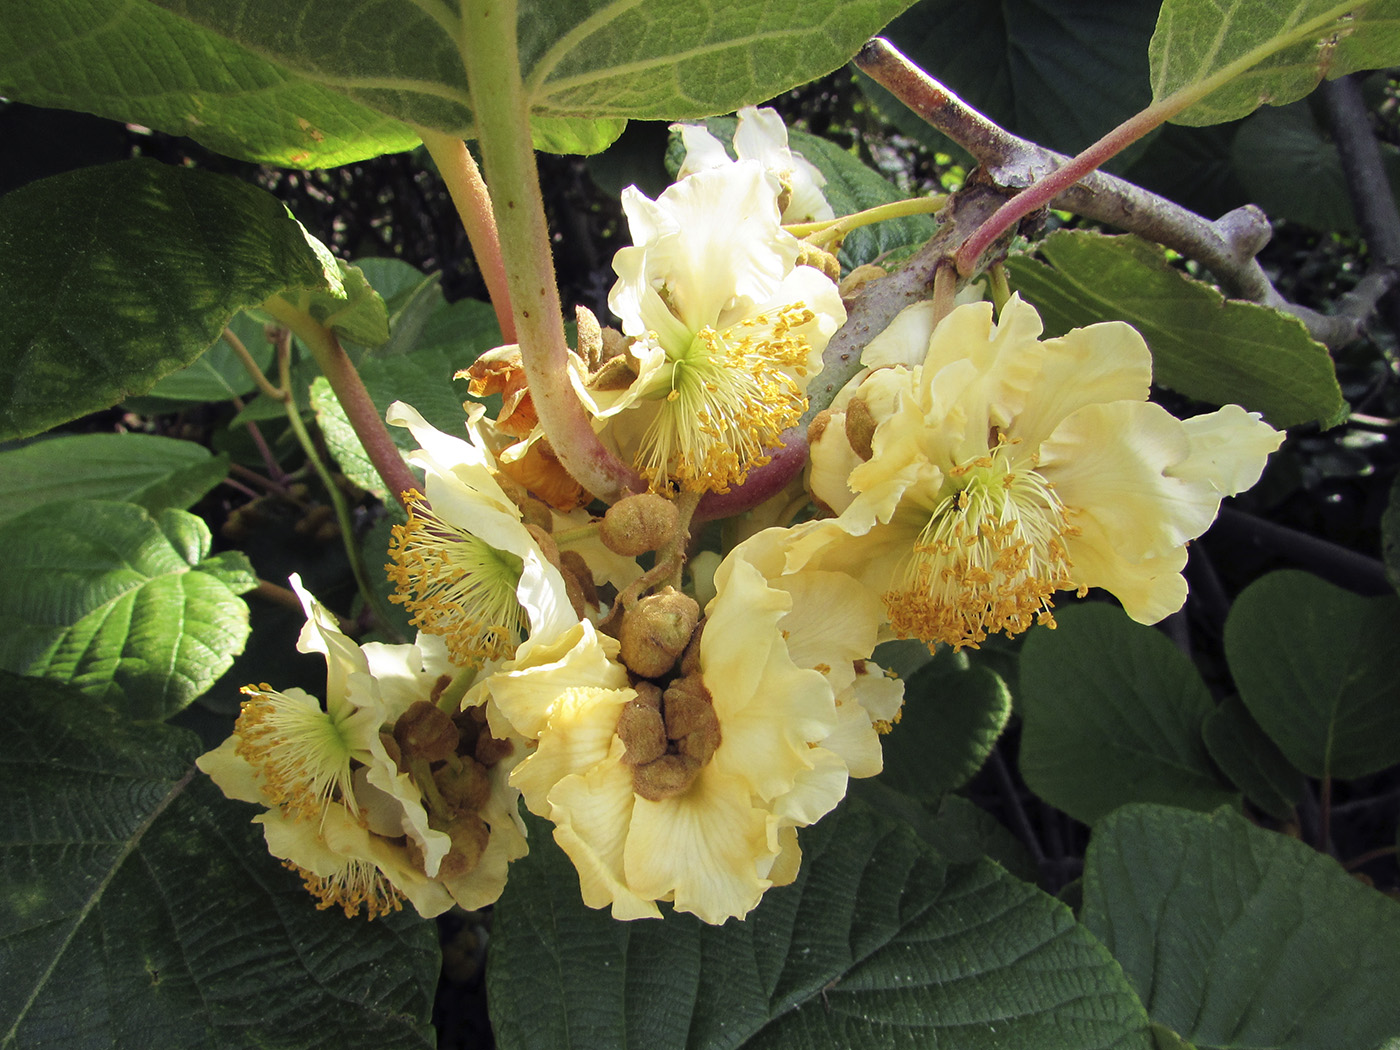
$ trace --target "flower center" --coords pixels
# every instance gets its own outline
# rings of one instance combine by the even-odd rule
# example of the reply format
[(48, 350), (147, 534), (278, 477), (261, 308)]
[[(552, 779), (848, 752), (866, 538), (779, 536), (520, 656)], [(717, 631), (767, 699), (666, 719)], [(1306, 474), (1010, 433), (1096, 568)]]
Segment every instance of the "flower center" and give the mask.
[(426, 632), (443, 636), (455, 664), (463, 665), (508, 654), (528, 630), (528, 617), (516, 596), (523, 568), (520, 558), (494, 548), (465, 530), (442, 520), (429, 509), (420, 493), (408, 496), (408, 523), (394, 526), (386, 573), (397, 589), (389, 600), (404, 605), (413, 614), (410, 622)]
[(368, 920), (402, 909), (402, 895), (371, 861), (348, 857), (342, 867), (329, 876), (319, 876), (289, 861), (284, 861), (283, 865), (301, 876), (306, 889), (318, 899), (317, 908), (323, 910), (339, 905), (347, 917), (355, 917), (362, 905), (366, 906)]
[(779, 445), (782, 432), (798, 422), (807, 405), (804, 381), (811, 343), (796, 330), (815, 320), (815, 314), (800, 301), (776, 312), (750, 317), (721, 332), (707, 325), (683, 349), (667, 347), (669, 384), (656, 394), (663, 402), (643, 438), (636, 467), (657, 491), (672, 479), (689, 491), (725, 492), (744, 481), (749, 471), (770, 461), (767, 451)]
[(351, 785), (351, 747), (335, 717), (321, 708), (315, 699), (307, 695), (294, 696), (280, 693), (265, 684), (241, 689), (250, 699), (244, 701), (234, 730), (239, 739), (235, 750), (256, 771), (266, 797), (296, 820), (323, 819), (327, 806), (340, 799), (352, 813), (358, 813)]
[(1076, 532), (1051, 484), (1031, 466), (1013, 464), (1014, 443), (999, 439), (995, 449), (949, 470), (943, 496), (920, 533), (899, 586), (884, 595), (893, 629), (901, 636), (975, 649), (989, 634), (1004, 630), (1008, 637), (1027, 629), (1034, 621), (1054, 626), (1051, 597), (1055, 591), (1074, 587), (1064, 538)]

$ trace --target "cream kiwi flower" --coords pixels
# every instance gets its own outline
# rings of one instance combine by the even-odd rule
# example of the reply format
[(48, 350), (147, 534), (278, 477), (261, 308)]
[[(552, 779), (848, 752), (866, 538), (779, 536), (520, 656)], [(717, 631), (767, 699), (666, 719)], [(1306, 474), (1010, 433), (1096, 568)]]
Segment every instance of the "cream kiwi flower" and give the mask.
[[(899, 707), (898, 687), (862, 661), (874, 646), (882, 610), (878, 598), (843, 573), (819, 572), (769, 579), (741, 546), (716, 571), (716, 588), (694, 654), (683, 659), (676, 676), (653, 683), (628, 672), (618, 658), (619, 644), (584, 622), (551, 645), (539, 645), (486, 680), (481, 687), (517, 732), (539, 743), (511, 775), (531, 810), (555, 823), (555, 838), (576, 865), (585, 904), (611, 908), (615, 919), (658, 917), (660, 900), (714, 924), (749, 913), (769, 887), (792, 881), (801, 862), (795, 829), (814, 822), (841, 801), (850, 775), (871, 775), (881, 768), (874, 716), (862, 706), (862, 694), (893, 719)], [(756, 552), (766, 564), (781, 566), (782, 555)], [(866, 689), (864, 679), (878, 679), (889, 686)]]
[(546, 559), (539, 542), (521, 520), (521, 512), (494, 477), (494, 459), (474, 431), (467, 430), (468, 439), (447, 435), (428, 424), (414, 408), (396, 401), (387, 412), (388, 423), (408, 428), (421, 448), (409, 455), (409, 463), (424, 470), (426, 493), (410, 496), (407, 523), (395, 526), (386, 571), (397, 590), (390, 600), (403, 604), (413, 615), (411, 622), (423, 631), (444, 637), (453, 660), (460, 665), (510, 656), (523, 638), (533, 630), (555, 635), (576, 620), (561, 572)]
[(806, 406), (806, 387), (821, 367), (821, 350), (846, 317), (835, 284), (816, 269), (796, 264), (802, 246), (779, 226), (776, 192), (757, 162), (747, 161), (699, 172), (671, 186), (654, 202), (631, 187), (622, 194), (635, 245), (618, 251), (613, 264), (619, 276), (608, 300), (631, 343), (626, 352), (626, 370), (606, 365), (591, 377), (575, 367), (575, 385), (602, 434), (660, 492), (674, 485), (690, 491), (727, 491), (780, 445), (783, 431), (797, 422)]
[[(400, 909), (405, 896), (425, 917), (438, 914), (457, 903), (473, 909), (496, 900), (504, 886), (507, 863), (527, 850), (517, 810), (518, 792), (508, 786), (509, 771), (524, 753), (523, 740), (493, 738), (483, 713), (452, 718), (435, 707), (438, 696), (461, 671), (451, 664), (441, 638), (421, 634), (416, 645), (356, 644), (340, 632), (332, 616), (292, 578), (308, 618), (297, 645), (302, 652), (320, 652), (328, 664), (325, 704), (298, 688), (280, 692), (265, 686), (251, 687), (232, 736), (196, 762), (229, 797), (262, 805), (267, 809), (253, 820), (263, 826), (269, 850), (301, 875), (321, 907), (339, 906), (350, 916), (365, 908), (370, 918)], [(436, 721), (435, 762), (423, 761), (420, 744), (425, 712)]]
[(839, 516), (804, 529), (792, 544), (788, 571), (810, 565), (847, 570), (881, 592), (895, 633), (958, 647), (975, 646), (994, 632), (1018, 633), (1037, 621), (1051, 623), (1054, 592), (1102, 587), (1116, 596), (1133, 619), (1151, 624), (1179, 608), (1185, 600), (1186, 543), (1208, 529), (1223, 497), (1252, 486), (1284, 435), (1236, 405), (1183, 421), (1148, 401), (1151, 355), (1140, 334), (1121, 322), (1098, 324), (1043, 341), (1036, 311), (1013, 295), (995, 324), (990, 303), (959, 305), (935, 329), (929, 303), (910, 308), (865, 349), (862, 360), (872, 371), (842, 395), (816, 427), (810, 481), (815, 498)]
[[(787, 130), (776, 110), (768, 107), (759, 109), (751, 106), (739, 109), (733, 139), (734, 152), (738, 159), (758, 162), (777, 187), (783, 224), (800, 224), (834, 219), (834, 213), (822, 190), (826, 180), (816, 166), (789, 148)], [(734, 164), (725, 146), (702, 125), (674, 124), (670, 128), (681, 135), (685, 158), (677, 174), (679, 180), (700, 171)]]

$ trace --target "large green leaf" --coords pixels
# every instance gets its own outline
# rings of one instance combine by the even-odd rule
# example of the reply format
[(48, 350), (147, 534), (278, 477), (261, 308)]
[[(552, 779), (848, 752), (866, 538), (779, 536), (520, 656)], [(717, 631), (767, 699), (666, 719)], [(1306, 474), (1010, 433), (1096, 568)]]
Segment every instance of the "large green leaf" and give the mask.
[(669, 914), (662, 920), (621, 923), (582, 905), (575, 873), (541, 821), (531, 822), (531, 853), (516, 865), (497, 910), (486, 979), (497, 1044), (505, 1050), (547, 1047), (750, 1048), (982, 1048), (1034, 1047), (1040, 1050), (1152, 1047), (1145, 1017), (1115, 964), (1061, 904), (989, 863), (949, 864), (901, 823), (853, 799), (803, 834), (803, 868), (793, 886), (772, 890), (748, 918), (712, 928), (687, 915)]
[[(541, 0), (521, 0), (516, 6), (522, 71), (538, 144), (575, 149), (609, 143), (622, 130), (618, 118), (668, 119), (715, 114), (763, 100), (837, 68), (911, 0), (752, 0), (700, 7), (687, 0), (578, 0), (565, 4)], [(457, 6), (430, 0), (313, 0), (291, 7), (232, 0), (161, 0), (162, 6), (269, 59), (301, 76), (342, 91), (352, 100), (400, 119), (466, 136), (473, 121), (464, 63), (457, 39), (463, 28)]]
[(1233, 604), (1225, 628), (1225, 650), (1240, 696), (1252, 715), (1292, 764), (1310, 776), (1351, 778), (1368, 774), (1400, 762), (1400, 604), (1397, 597), (1363, 598), (1304, 572), (1290, 570), (1271, 573), (1248, 587)]
[(247, 805), (226, 800), (191, 764), (201, 747), (191, 732), (157, 724), (137, 724), (68, 686), (0, 674), (0, 940), (0, 1046), (7, 1050), (144, 1050), (150, 1048), (333, 1050), (427, 1050), (434, 1045), (427, 1019), (437, 972), (435, 925), (402, 915), (369, 924), (316, 909), (297, 878), (268, 855)]
[(1040, 311), (1050, 336), (1103, 320), (1125, 320), (1143, 335), (1152, 351), (1155, 382), (1192, 398), (1216, 404), (1234, 403), (1262, 413), (1274, 426), (1282, 428), (1314, 420), (1326, 426), (1337, 423), (1347, 411), (1327, 349), (1310, 338), (1300, 321), (1268, 308), (1224, 297), (1212, 287), (1168, 266), (1161, 248), (1131, 236), (1107, 236), (1085, 231), (1057, 231), (1038, 244), (1045, 263), (1024, 255), (1007, 260), (1013, 284)]
[(227, 456), (214, 457), (202, 446), (165, 437), (130, 433), (67, 435), (39, 441), (0, 454), (0, 520), (11, 518), (48, 502), (76, 499), (102, 499), (131, 502), (153, 513), (172, 508), (185, 510), (228, 474)]
[(1263, 103), (1282, 105), (1310, 93), (1323, 77), (1334, 78), (1356, 70), (1382, 68), (1400, 63), (1400, 2), (1395, 0), (1164, 0), (1149, 48), (1154, 102), (1174, 95), (1202, 93), (1202, 97), (1172, 119), (1178, 123), (1200, 126), (1244, 117)]
[(1056, 610), (1057, 630), (1034, 630), (1022, 649), (1019, 709), (1024, 719), (1019, 764), (1026, 783), (1040, 796), (1077, 819), (1092, 824), (1122, 804), (1133, 802), (1165, 802), (1205, 810), (1239, 799), (1219, 780), (1201, 738), (1200, 724), (1213, 707), (1209, 694), (1191, 662), (1160, 632), (1133, 622), (1115, 606), (1092, 604)]
[(142, 0), (47, 0), (27, 8), (23, 16), (0, 19), (0, 95), (44, 106), (83, 110), (192, 138), (217, 151), (243, 159), (293, 167), (329, 167), (415, 147), (419, 137), (401, 123), (351, 99), (334, 87), (297, 74), (267, 58)]
[(891, 787), (915, 797), (933, 799), (966, 783), (980, 770), (1011, 715), (1011, 697), (1004, 682), (988, 668), (969, 665), (966, 656), (945, 650), (907, 680), (900, 721), (883, 740), (885, 769), (880, 778)]
[(227, 670), (248, 636), (248, 609), (239, 595), (257, 583), (245, 558), (232, 552), (209, 558), (210, 536), (203, 520), (179, 510), (166, 510), (153, 517), (140, 507), (125, 503), (79, 500), (46, 505), (0, 524), (0, 547), (7, 555), (4, 572), (7, 602), (0, 614), (0, 669), (73, 683), (94, 699), (105, 699), (135, 718), (164, 718), (180, 710)]
[[(221, 402), (248, 396), (257, 390), (256, 380), (226, 340), (220, 336), (191, 364), (158, 380), (144, 396), (124, 401), (126, 405), (136, 411), (154, 415), (188, 408), (191, 403)], [(273, 347), (264, 334), (268, 318), (251, 315), (246, 309), (234, 316), (226, 327), (243, 345), (263, 373), (276, 382)]]
[(1146, 1004), (1152, 1019), (1177, 1031), (1201, 1048), (1268, 1048), (1272, 1050), (1328, 1050), (1373, 1048), (1400, 1030), (1400, 905), (1349, 877), (1336, 862), (1285, 836), (1259, 829), (1225, 809), (1209, 815), (1147, 805), (1123, 808), (1096, 828), (1086, 859), (1083, 920), (1110, 948)]
[(287, 287), (326, 288), (325, 258), (280, 202), (265, 192), (230, 178), (146, 161), (130, 161), (72, 172), (30, 184), (0, 200), (0, 440), (29, 435), (148, 390), (158, 378), (189, 363), (210, 345), (237, 311)]

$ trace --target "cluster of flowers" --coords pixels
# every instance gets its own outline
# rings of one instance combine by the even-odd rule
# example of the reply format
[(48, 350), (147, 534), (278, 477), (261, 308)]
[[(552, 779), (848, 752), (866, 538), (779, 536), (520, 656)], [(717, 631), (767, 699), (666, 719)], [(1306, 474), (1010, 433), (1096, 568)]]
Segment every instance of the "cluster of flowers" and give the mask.
[[(396, 531), (389, 574), (420, 632), (416, 645), (353, 644), (295, 580), (309, 616), (299, 647), (327, 657), (326, 700), (253, 686), (231, 738), (199, 762), (229, 796), (259, 803), (269, 849), (301, 874), (323, 905), (381, 915), (407, 898), (422, 915), (492, 902), (527, 845), (518, 802), (553, 823), (555, 839), (577, 866), (584, 902), (623, 919), (657, 917), (662, 900), (714, 924), (749, 913), (767, 888), (793, 881), (801, 859), (797, 833), (840, 803), (850, 779), (881, 771), (880, 735), (899, 719), (903, 686), (871, 661), (877, 642), (898, 636), (961, 647), (1052, 620), (1054, 592), (1104, 587), (1140, 622), (1158, 621), (1185, 601), (1185, 545), (1209, 526), (1223, 497), (1252, 485), (1283, 436), (1236, 406), (1181, 422), (1147, 400), (1152, 360), (1142, 338), (1125, 324), (1100, 324), (1045, 341), (1036, 311), (1013, 296), (994, 321), (990, 303), (968, 303), (937, 320), (929, 303), (911, 307), (863, 350), (862, 371), (809, 427), (810, 469), (750, 520), (770, 523), (724, 553), (685, 558), (690, 516), (701, 494), (726, 492), (763, 466), (807, 408), (806, 390), (846, 313), (830, 259), (808, 251), (781, 223), (830, 218), (817, 172), (789, 150), (775, 114), (745, 111), (735, 137), (737, 161), (701, 128), (682, 129), (688, 157), (681, 179), (653, 202), (632, 189), (622, 199), (636, 244), (617, 253), (611, 303), (622, 331), (601, 333), (573, 359), (573, 384), (603, 444), (633, 464), (651, 488), (592, 517), (585, 493), (561, 470), (536, 422), (515, 347), (500, 348), (469, 369), (473, 392), (505, 395), (496, 421), (474, 412), (463, 436), (441, 434), (406, 404), (392, 406), (388, 422), (410, 429), (425, 482)], [(820, 516), (790, 526), (788, 507), (816, 505)]]

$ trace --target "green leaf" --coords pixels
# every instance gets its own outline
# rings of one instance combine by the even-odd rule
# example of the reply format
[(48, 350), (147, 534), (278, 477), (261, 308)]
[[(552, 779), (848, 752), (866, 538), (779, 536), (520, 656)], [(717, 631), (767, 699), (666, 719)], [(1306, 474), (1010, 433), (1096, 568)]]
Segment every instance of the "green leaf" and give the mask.
[(1392, 484), (1387, 505), (1381, 519), (1382, 550), (1387, 576), (1392, 586), (1400, 592), (1400, 474)]
[[(220, 336), (191, 364), (158, 380), (143, 397), (126, 401), (138, 411), (145, 407), (156, 409), (151, 414), (187, 408), (189, 403), (221, 402), (248, 396), (257, 389), (256, 381), (230, 345)], [(245, 310), (234, 316), (226, 327), (240, 340), (262, 372), (275, 382), (273, 346), (265, 336), (266, 319), (253, 316)]]
[(1242, 790), (1247, 798), (1265, 812), (1279, 820), (1289, 819), (1302, 796), (1303, 778), (1253, 718), (1238, 697), (1227, 698), (1208, 715), (1202, 724), (1202, 736), (1210, 756), (1230, 780)]
[(1028, 786), (1045, 800), (1085, 823), (1093, 824), (1118, 807), (1129, 802), (1164, 802), (1207, 810), (1239, 799), (1219, 781), (1200, 736), (1201, 721), (1213, 709), (1208, 691), (1191, 663), (1162, 633), (1131, 621), (1120, 609), (1104, 604), (1087, 604), (1056, 610), (1057, 629), (1031, 631), (1022, 650), (1019, 707), (1023, 720), (1019, 767)]
[[(641, 6), (633, 0), (577, 0), (569, 4), (524, 0), (517, 5), (521, 70), (537, 147), (592, 151), (614, 141), (626, 118), (669, 119), (706, 116), (764, 100), (837, 68), (911, 0), (747, 0), (699, 9), (687, 0), (659, 0)], [(350, 100), (402, 120), (469, 137), (473, 120), (464, 61), (458, 41), (462, 23), (449, 5), (408, 0), (311, 0), (293, 8), (226, 0), (161, 0), (161, 6), (268, 59), (290, 73), (342, 91)]]
[(83, 500), (49, 504), (0, 524), (0, 549), (7, 551), (6, 578), (8, 601), (0, 616), (0, 669), (72, 683), (94, 699), (108, 700), (133, 718), (168, 718), (208, 688), (242, 650), (248, 634), (248, 609), (239, 595), (256, 581), (243, 556), (231, 552), (209, 560), (210, 533), (201, 519), (179, 510), (166, 510), (153, 517), (140, 507), (122, 503)]
[(898, 725), (883, 739), (885, 767), (880, 779), (893, 788), (920, 799), (932, 799), (963, 786), (981, 769), (1011, 715), (1011, 696), (1002, 679), (984, 667), (970, 666), (965, 656), (945, 650), (908, 679), (905, 690), (905, 702)]
[(227, 456), (212, 457), (208, 450), (191, 442), (151, 435), (128, 433), (59, 436), (0, 453), (0, 521), (17, 516), (42, 504), (70, 499), (106, 499), (137, 504), (153, 514), (169, 508), (187, 509), (229, 473)]
[(1327, 427), (1340, 421), (1347, 411), (1329, 354), (1323, 346), (1310, 338), (1299, 320), (1257, 304), (1226, 299), (1214, 288), (1168, 266), (1161, 248), (1131, 236), (1107, 236), (1085, 231), (1056, 231), (1037, 246), (1047, 263), (1022, 255), (1007, 260), (1013, 286), (1040, 310), (1049, 336), (1105, 320), (1125, 320), (1143, 335), (1152, 351), (1155, 382), (1192, 398), (1219, 405), (1233, 403), (1263, 414), (1275, 427), (1283, 428), (1314, 420)]
[(1198, 126), (1245, 117), (1263, 103), (1282, 105), (1306, 96), (1325, 76), (1330, 79), (1358, 70), (1381, 68), (1400, 63), (1400, 2), (1393, 0), (1219, 0), (1164, 0), (1149, 48), (1153, 99), (1156, 103), (1173, 96), (1192, 98), (1191, 106), (1171, 118), (1176, 123)]
[(189, 137), (214, 150), (241, 159), (298, 168), (328, 168), (414, 147), (420, 141), (409, 127), (353, 100), (333, 85), (300, 76), (284, 66), (143, 0), (49, 0), (0, 25), (0, 95), (42, 106), (81, 110)]
[(1156, 1022), (1169, 1026), (1202, 1049), (1255, 1047), (1277, 1050), (1331, 1050), (1342, 1047), (1372, 1047), (1400, 1030), (1400, 908), (1397, 904), (1348, 876), (1336, 862), (1287, 837), (1253, 827), (1243, 817), (1225, 810), (1207, 815), (1147, 805), (1126, 807), (1096, 827), (1087, 855), (1084, 884), (1084, 923), (1110, 947)]
[(324, 265), (329, 286), (284, 291), (281, 296), (299, 312), (307, 314), (321, 327), (332, 330), (360, 345), (372, 348), (384, 344), (389, 338), (388, 312), (384, 301), (369, 283), (359, 268), (334, 259), (323, 245), (308, 235), (307, 239), (316, 250)]
[(1310, 776), (1348, 779), (1368, 774), (1400, 762), (1400, 650), (1395, 643), (1400, 634), (1400, 597), (1363, 598), (1304, 572), (1287, 570), (1268, 574), (1241, 593), (1231, 609), (1225, 627), (1225, 650), (1240, 696), (1250, 713), (1293, 765)]
[(325, 273), (303, 229), (270, 194), (231, 178), (139, 160), (86, 169), (35, 182), (0, 198), (0, 406), (0, 440), (29, 435), (148, 390), (157, 379), (189, 363), (215, 340), (240, 308), (258, 303), (287, 286), (324, 286)]
[[(430, 349), (396, 357), (367, 360), (359, 372), (381, 418), (393, 402), (401, 399), (416, 408), (430, 424), (451, 435), (464, 437), (466, 381), (453, 381), (454, 373), (471, 362), (443, 349)], [(311, 401), (327, 445), (346, 477), (387, 503), (393, 502), (362, 446), (325, 377), (318, 377), (311, 387)], [(407, 428), (389, 427), (390, 434), (401, 449), (411, 451), (418, 447)]]
[(1016, 1046), (1050, 1050), (1152, 1047), (1145, 1017), (1114, 962), (1058, 902), (987, 862), (950, 865), (899, 822), (853, 799), (803, 833), (803, 866), (793, 886), (771, 890), (749, 918), (712, 928), (687, 915), (669, 914), (662, 920), (621, 923), (581, 905), (576, 875), (541, 821), (531, 821), (531, 854), (513, 865), (511, 880), (496, 909), (486, 985), (497, 1043), (504, 1050), (545, 1047), (762, 1048), (956, 1047), (961, 1050)]
[(267, 854), (249, 806), (226, 800), (190, 763), (202, 748), (192, 732), (158, 724), (137, 724), (68, 686), (0, 674), (0, 765), (0, 988), (0, 1047), (11, 1050), (197, 1047), (206, 1050), (264, 1047), (351, 1050), (427, 1050), (435, 1044), (427, 1021), (438, 965), (435, 925), (402, 915), (369, 924), (316, 910), (296, 877)]
[[(914, 62), (1002, 127), (1049, 148), (1073, 155), (1149, 103), (1147, 48), (1159, 5), (1151, 0), (1120, 0), (1116, 3), (1087, 5), (1077, 0), (1003, 0), (994, 4), (969, 4), (959, 0), (922, 0), (889, 24), (880, 34)], [(860, 85), (876, 102), (883, 116), (897, 125), (901, 131), (941, 152), (960, 151), (919, 117), (862, 74)]]

